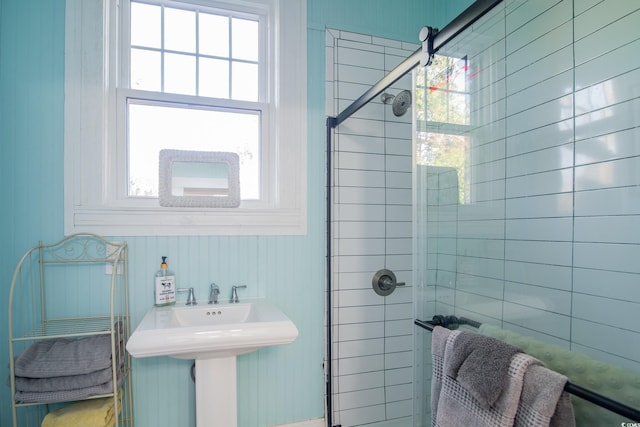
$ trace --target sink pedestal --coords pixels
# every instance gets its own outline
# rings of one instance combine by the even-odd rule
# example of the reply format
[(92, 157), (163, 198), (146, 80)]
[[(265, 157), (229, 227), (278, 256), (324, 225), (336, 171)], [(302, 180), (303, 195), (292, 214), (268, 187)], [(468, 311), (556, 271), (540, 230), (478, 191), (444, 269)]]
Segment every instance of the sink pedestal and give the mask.
[(196, 427), (237, 427), (237, 395), (236, 356), (258, 350), (263, 347), (288, 344), (296, 339), (298, 331), (292, 321), (278, 308), (263, 298), (254, 298), (231, 304), (151, 307), (126, 343), (127, 351), (134, 357), (168, 356), (180, 359), (195, 360), (196, 379), (195, 383), (196, 417)]
[(195, 386), (196, 406), (196, 427), (237, 427), (237, 389), (236, 366), (236, 356), (195, 360), (196, 372)]

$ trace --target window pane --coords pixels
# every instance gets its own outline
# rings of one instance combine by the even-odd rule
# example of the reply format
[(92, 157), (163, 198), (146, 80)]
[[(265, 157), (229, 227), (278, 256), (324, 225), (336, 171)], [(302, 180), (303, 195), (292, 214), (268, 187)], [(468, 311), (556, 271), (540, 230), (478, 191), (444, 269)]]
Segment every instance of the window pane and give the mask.
[(165, 49), (183, 52), (195, 53), (195, 40), (196, 36), (195, 25), (195, 12), (169, 8), (165, 8), (165, 19), (164, 23), (165, 27)]
[(229, 18), (225, 16), (201, 13), (199, 16), (199, 53), (206, 55), (224, 57), (229, 57)]
[(232, 18), (232, 57), (235, 59), (241, 59), (251, 61), (258, 61), (258, 48), (259, 44), (258, 31), (258, 21), (254, 21), (242, 19)]
[(137, 49), (131, 49), (131, 64), (130, 87), (134, 89), (153, 91), (161, 91), (161, 57), (160, 52)]
[(238, 62), (232, 62), (232, 99), (237, 100), (254, 101), (258, 101), (258, 65)]
[(235, 152), (240, 156), (240, 175), (241, 197), (244, 200), (260, 198), (260, 130), (261, 124), (260, 113), (255, 111), (243, 112), (224, 111), (200, 108), (181, 108), (177, 106), (137, 104), (130, 101), (128, 105), (128, 114), (129, 196), (158, 197), (158, 158), (160, 149), (170, 149)]
[(195, 56), (176, 54), (165, 53), (165, 63), (164, 92), (192, 95), (196, 95), (196, 73), (195, 69), (196, 65)]
[(229, 62), (225, 60), (212, 59), (204, 58), (200, 58), (199, 68), (199, 95), (203, 96), (229, 99)]
[(161, 48), (161, 10), (159, 6), (150, 5), (132, 2), (131, 5), (131, 45), (157, 48)]

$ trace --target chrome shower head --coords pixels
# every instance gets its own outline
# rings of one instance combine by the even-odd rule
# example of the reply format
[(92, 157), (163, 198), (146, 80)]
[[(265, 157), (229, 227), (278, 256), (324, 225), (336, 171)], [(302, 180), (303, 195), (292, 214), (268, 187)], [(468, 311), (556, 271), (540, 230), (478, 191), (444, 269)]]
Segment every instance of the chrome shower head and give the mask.
[(385, 92), (381, 96), (381, 100), (384, 104), (388, 104), (392, 103), (392, 110), (395, 116), (399, 117), (405, 114), (408, 109), (411, 105), (411, 91), (407, 90), (403, 90), (395, 96)]
[(397, 95), (396, 95), (393, 101), (392, 108), (393, 113), (397, 117), (403, 116), (409, 108), (412, 102), (411, 91), (408, 90), (404, 90)]

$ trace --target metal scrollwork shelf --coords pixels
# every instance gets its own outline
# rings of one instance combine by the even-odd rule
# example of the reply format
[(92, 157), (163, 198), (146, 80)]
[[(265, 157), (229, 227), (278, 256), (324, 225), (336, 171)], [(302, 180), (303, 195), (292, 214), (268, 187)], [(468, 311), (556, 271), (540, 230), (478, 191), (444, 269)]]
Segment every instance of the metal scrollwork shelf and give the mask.
[[(9, 296), (8, 321), (10, 379), (13, 426), (39, 426), (48, 413), (76, 401), (104, 398), (106, 403), (113, 399), (113, 426), (133, 426), (131, 367), (131, 360), (124, 347), (130, 334), (128, 291), (128, 265), (127, 244), (123, 242), (111, 242), (93, 234), (84, 233), (69, 236), (59, 242), (47, 245), (41, 242), (27, 251), (19, 261), (13, 274)], [(110, 380), (94, 390), (91, 386), (60, 390), (53, 388), (44, 392), (31, 386), (24, 388), (33, 378), (26, 379), (15, 368), (21, 368), (20, 357), (27, 351), (33, 352), (36, 344), (64, 345), (68, 343), (79, 345), (92, 337), (103, 346), (106, 352), (96, 357), (106, 358), (111, 366), (103, 369)], [(50, 385), (49, 372), (39, 373), (35, 377)]]

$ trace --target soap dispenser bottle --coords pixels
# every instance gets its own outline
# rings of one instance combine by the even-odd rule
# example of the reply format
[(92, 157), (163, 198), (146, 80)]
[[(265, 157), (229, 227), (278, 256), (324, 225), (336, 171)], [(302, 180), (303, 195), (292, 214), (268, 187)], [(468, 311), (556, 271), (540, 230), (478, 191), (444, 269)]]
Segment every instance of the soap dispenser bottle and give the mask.
[(161, 306), (174, 304), (176, 300), (176, 282), (175, 273), (168, 269), (168, 265), (166, 261), (167, 257), (162, 255), (162, 262), (159, 269), (155, 275), (155, 284), (154, 288), (155, 292), (155, 306)]

